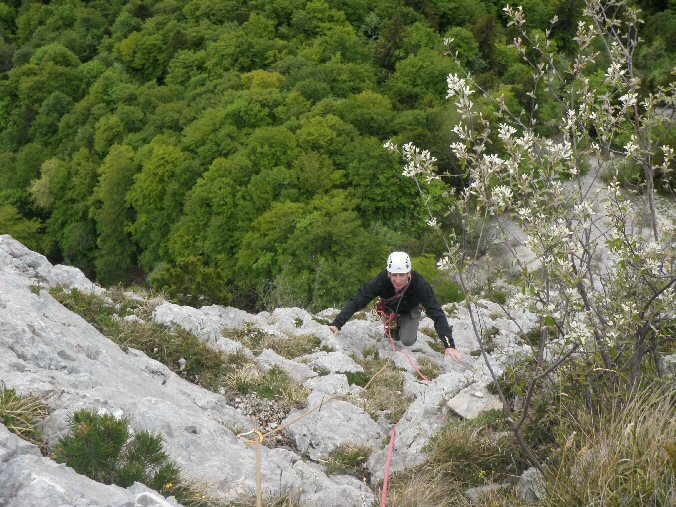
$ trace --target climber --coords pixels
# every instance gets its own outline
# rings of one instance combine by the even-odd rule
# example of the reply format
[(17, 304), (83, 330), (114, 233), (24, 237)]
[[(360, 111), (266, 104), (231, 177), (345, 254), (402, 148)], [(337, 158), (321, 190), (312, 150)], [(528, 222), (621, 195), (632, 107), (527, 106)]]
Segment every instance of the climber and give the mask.
[(442, 309), (436, 301), (432, 287), (420, 274), (412, 269), (409, 255), (404, 252), (393, 252), (388, 256), (386, 268), (373, 279), (363, 285), (346, 305), (329, 326), (330, 330), (336, 335), (355, 312), (363, 308), (378, 295), (381, 299), (377, 307), (386, 327), (395, 341), (399, 341), (406, 346), (415, 344), (422, 310), (433, 320), (435, 329), (444, 346), (444, 354), (450, 356), (456, 361), (461, 361), (461, 354), (455, 347), (451, 328)]

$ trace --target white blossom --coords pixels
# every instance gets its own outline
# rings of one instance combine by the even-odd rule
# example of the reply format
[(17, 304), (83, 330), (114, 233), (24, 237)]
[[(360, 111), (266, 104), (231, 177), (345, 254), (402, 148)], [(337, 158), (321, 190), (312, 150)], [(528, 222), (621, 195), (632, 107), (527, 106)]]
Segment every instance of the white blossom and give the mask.
[(394, 153), (398, 151), (397, 145), (395, 144), (390, 140), (389, 140), (382, 146), (389, 151)]
[(451, 149), (458, 159), (463, 160), (467, 159), (467, 154), (466, 145), (463, 143), (459, 142), (455, 142), (450, 144)]
[(556, 142), (550, 139), (545, 139), (545, 147), (548, 151), (553, 162), (557, 162), (563, 160), (569, 160), (572, 156), (572, 148), (571, 144), (568, 140), (564, 140), (561, 142)]
[(502, 123), (499, 126), (498, 136), (501, 139), (506, 143), (516, 131), (516, 129), (509, 125)]
[(494, 188), (492, 192), (492, 199), (496, 207), (500, 209), (504, 209), (511, 203), (513, 195), (511, 188), (507, 186), (503, 185), (499, 185)]
[(592, 333), (588, 325), (582, 320), (581, 315), (576, 315), (574, 319), (570, 323), (567, 330), (567, 337), (572, 341), (578, 342), (584, 344), (588, 343), (592, 337)]
[(622, 102), (624, 108), (628, 108), (631, 107), (637, 103), (637, 96), (636, 92), (631, 92), (619, 97), (620, 102)]
[(453, 264), (449, 256), (444, 256), (437, 262), (437, 266), (439, 270), (444, 271), (451, 271), (453, 268)]
[(507, 5), (502, 9), (507, 15), (510, 19), (507, 26), (515, 25), (522, 26), (525, 22), (525, 20), (522, 6), (517, 6), (516, 10), (512, 8), (508, 5)]
[(515, 142), (522, 150), (527, 151), (531, 149), (534, 143), (534, 137), (532, 132), (528, 131), (520, 138), (516, 138)]
[(531, 221), (532, 219), (532, 212), (530, 208), (528, 207), (522, 207), (517, 209), (517, 211), (519, 218), (523, 221)]
[(464, 78), (460, 78), (455, 74), (449, 74), (447, 78), (447, 98), (449, 98), (457, 96), (462, 97), (466, 97), (472, 94), (473, 90), (468, 86), (466, 81)]
[(607, 81), (613, 84), (616, 84), (622, 76), (626, 73), (626, 69), (623, 69), (621, 63), (616, 61), (612, 61), (610, 65), (605, 74)]
[(629, 157), (635, 156), (639, 149), (639, 146), (634, 142), (636, 138), (632, 137), (633, 140), (626, 143), (624, 147), (624, 148), (626, 152), (626, 156)]
[(526, 294), (522, 293), (516, 293), (511, 297), (509, 301), (509, 305), (514, 308), (525, 312), (530, 310), (531, 305), (532, 301), (530, 296)]
[(408, 143), (403, 146), (403, 155), (405, 162), (404, 170), (402, 174), (408, 177), (413, 177), (419, 174), (423, 174), (428, 180), (436, 177), (433, 171), (434, 165), (436, 162), (436, 158), (432, 156), (428, 150), (421, 150), (411, 143)]
[(574, 213), (579, 216), (583, 218), (590, 218), (591, 216), (595, 215), (595, 211), (593, 209), (591, 205), (588, 201), (581, 201), (574, 206)]

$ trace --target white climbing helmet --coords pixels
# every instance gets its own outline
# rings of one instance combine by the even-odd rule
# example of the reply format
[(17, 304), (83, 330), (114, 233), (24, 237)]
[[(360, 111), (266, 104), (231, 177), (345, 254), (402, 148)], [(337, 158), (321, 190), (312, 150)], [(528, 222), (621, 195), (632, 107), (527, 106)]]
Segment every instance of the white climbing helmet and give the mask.
[(410, 258), (408, 254), (404, 252), (393, 252), (388, 256), (387, 263), (387, 271), (390, 273), (407, 273), (411, 271), (411, 262)]

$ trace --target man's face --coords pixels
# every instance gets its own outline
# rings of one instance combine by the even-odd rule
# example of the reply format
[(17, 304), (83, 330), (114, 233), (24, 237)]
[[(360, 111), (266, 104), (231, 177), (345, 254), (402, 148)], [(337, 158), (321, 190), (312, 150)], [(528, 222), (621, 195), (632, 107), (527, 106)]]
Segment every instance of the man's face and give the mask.
[(408, 273), (388, 273), (389, 278), (395, 289), (396, 290), (401, 290), (409, 282), (410, 278), (410, 272)]

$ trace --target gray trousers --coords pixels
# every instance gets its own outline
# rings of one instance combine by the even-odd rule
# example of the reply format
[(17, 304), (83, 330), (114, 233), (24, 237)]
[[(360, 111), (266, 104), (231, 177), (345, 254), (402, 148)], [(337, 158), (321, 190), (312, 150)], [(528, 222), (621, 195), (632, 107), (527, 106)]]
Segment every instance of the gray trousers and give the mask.
[(422, 316), (421, 307), (419, 306), (413, 308), (410, 313), (402, 314), (398, 315), (399, 327), (399, 335), (402, 345), (409, 346), (413, 345), (417, 339), (417, 333), (420, 321)]

